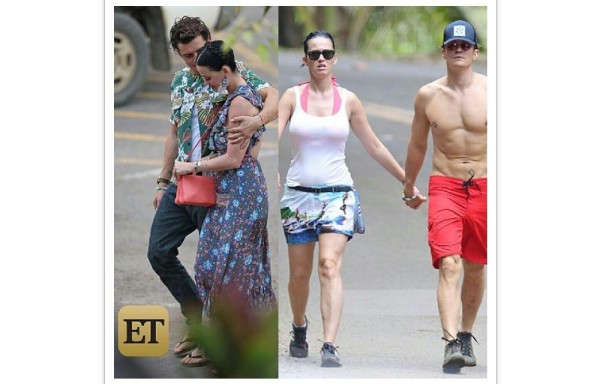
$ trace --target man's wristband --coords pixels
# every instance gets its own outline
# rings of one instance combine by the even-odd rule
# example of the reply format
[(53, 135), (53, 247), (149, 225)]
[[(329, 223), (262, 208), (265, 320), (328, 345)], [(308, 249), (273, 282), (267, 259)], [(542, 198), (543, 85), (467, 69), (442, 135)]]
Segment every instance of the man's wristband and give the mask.
[(417, 198), (418, 194), (416, 193), (411, 197), (406, 197), (406, 196), (403, 190), (402, 193), (402, 200), (405, 202), (409, 202)]
[(171, 184), (171, 181), (167, 179), (159, 177), (158, 177), (156, 181), (157, 184), (162, 183), (164, 183), (168, 185)]
[(157, 186), (156, 189), (157, 191), (160, 190), (166, 191), (168, 189), (165, 187), (161, 186)]

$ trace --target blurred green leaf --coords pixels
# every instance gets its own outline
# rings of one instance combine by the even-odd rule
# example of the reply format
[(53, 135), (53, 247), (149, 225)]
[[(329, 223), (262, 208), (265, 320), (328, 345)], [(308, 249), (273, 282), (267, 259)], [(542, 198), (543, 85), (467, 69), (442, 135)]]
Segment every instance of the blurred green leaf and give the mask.
[(226, 51), (230, 49), (233, 45), (233, 41), (230, 40), (232, 39), (225, 39), (222, 47), (223, 51)]
[[(258, 20), (250, 20), (243, 16), (238, 16), (235, 23), (230, 31), (224, 39), (224, 48), (232, 47), (236, 42), (240, 41), (246, 45), (251, 46), (257, 44), (258, 46), (263, 45), (262, 48), (255, 48), (262, 61), (274, 60), (271, 55), (275, 56), (275, 62), (278, 49), (273, 49), (273, 47), (278, 47), (278, 25), (273, 25), (271, 21), (265, 17), (272, 7), (264, 6), (261, 18)], [(258, 35), (260, 35), (260, 41), (259, 41)]]
[(251, 29), (257, 34), (261, 32), (262, 28), (262, 24), (259, 22), (255, 23), (252, 23), (251, 25)]
[(243, 295), (237, 293), (217, 296), (214, 302), (214, 311), (209, 322), (195, 330), (194, 334), (221, 377), (230, 378), (277, 378), (278, 370), (278, 318), (276, 310), (259, 309), (251, 306)]
[(245, 31), (241, 33), (241, 36), (242, 40), (248, 44), (251, 44), (253, 41), (254, 40), (252, 32), (248, 31)]
[(264, 61), (268, 61), (269, 57), (269, 50), (267, 46), (263, 44), (260, 44), (256, 47), (257, 53), (262, 60)]

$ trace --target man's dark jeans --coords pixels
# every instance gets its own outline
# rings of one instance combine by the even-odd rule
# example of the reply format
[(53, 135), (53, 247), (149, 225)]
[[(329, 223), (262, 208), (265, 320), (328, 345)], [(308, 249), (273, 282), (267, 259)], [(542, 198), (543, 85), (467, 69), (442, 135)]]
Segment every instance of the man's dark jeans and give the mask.
[(165, 192), (154, 217), (150, 233), (148, 252), (148, 258), (152, 267), (173, 296), (180, 303), (182, 314), (186, 317), (188, 326), (192, 320), (201, 318), (202, 310), (202, 305), (194, 279), (190, 276), (185, 268), (178, 259), (178, 249), (188, 235), (196, 230), (200, 231), (208, 208), (199, 206), (179, 205), (175, 204), (176, 185), (170, 184)]

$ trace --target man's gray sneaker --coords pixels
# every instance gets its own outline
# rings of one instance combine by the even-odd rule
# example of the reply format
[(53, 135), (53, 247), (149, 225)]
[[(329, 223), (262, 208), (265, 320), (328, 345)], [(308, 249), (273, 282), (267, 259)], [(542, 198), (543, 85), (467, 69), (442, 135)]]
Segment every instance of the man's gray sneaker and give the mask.
[(461, 345), (461, 352), (464, 358), (465, 362), (465, 366), (470, 367), (476, 366), (476, 358), (474, 354), (471, 339), (473, 339), (478, 343), (477, 339), (470, 333), (466, 332), (458, 332), (457, 337), (459, 341), (460, 339)]
[(329, 342), (325, 342), (321, 349), (321, 367), (340, 367), (341, 365), (337, 349), (333, 344)]
[(289, 333), (292, 335), (292, 340), (290, 341), (289, 348), (290, 355), (293, 357), (298, 357), (302, 358), (307, 357), (308, 353), (307, 332), (308, 323), (306, 320), (306, 325), (303, 327), (296, 327), (292, 322), (292, 332)]
[(443, 372), (448, 373), (460, 373), (462, 367), (465, 366), (465, 359), (461, 352), (461, 341), (457, 339), (453, 339), (450, 341), (444, 338), (448, 342), (445, 347), (445, 351), (443, 365)]

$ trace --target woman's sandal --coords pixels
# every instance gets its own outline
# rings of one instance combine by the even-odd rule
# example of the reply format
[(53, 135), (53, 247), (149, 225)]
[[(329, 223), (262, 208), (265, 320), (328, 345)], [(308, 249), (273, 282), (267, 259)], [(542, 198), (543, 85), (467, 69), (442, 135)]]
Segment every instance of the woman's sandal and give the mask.
[(176, 348), (185, 344), (189, 345), (183, 349), (179, 351), (174, 351), (173, 354), (178, 357), (183, 357), (193, 350), (197, 347), (197, 343), (191, 338), (188, 337), (183, 339), (176, 344), (175, 348)]
[[(202, 366), (207, 365), (210, 361), (203, 351), (199, 349), (194, 349), (194, 350), (187, 354), (184, 358), (188, 358), (197, 360), (198, 361), (190, 362), (186, 362), (182, 361), (181, 363), (183, 366), (190, 367), (198, 367)], [(193, 354), (197, 351), (200, 353), (196, 355)]]

